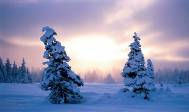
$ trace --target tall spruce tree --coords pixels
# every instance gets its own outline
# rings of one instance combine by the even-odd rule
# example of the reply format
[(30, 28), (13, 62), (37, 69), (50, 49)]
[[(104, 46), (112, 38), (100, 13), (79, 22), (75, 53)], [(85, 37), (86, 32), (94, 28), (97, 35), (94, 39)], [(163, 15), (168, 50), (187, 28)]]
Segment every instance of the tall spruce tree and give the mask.
[(146, 75), (146, 70), (144, 57), (142, 52), (140, 43), (140, 39), (136, 32), (135, 31), (133, 38), (134, 38), (134, 42), (130, 44), (130, 51), (128, 55), (128, 61), (125, 65), (123, 69), (122, 75), (124, 78), (124, 82), (127, 89), (127, 90), (131, 90), (133, 92), (137, 94), (145, 94), (146, 89), (144, 85), (145, 83), (145, 78), (144, 78)]
[(47, 65), (47, 66), (44, 70), (43, 76), (41, 84), (41, 88), (44, 90), (50, 90), (51, 92), (48, 97), (50, 102), (53, 103), (57, 104), (64, 103), (78, 103), (81, 101), (82, 97), (80, 94), (79, 86), (83, 86), (83, 83), (79, 76), (72, 71), (70, 65), (69, 67), (68, 63), (70, 60), (70, 59), (67, 55), (65, 49), (65, 47), (61, 45), (61, 43), (56, 40), (54, 36), (58, 34), (51, 28), (47, 26), (42, 28), (43, 33), (44, 31), (44, 35), (39, 39), (43, 42), (45, 46), (45, 50), (43, 57), (49, 61), (43, 63)]

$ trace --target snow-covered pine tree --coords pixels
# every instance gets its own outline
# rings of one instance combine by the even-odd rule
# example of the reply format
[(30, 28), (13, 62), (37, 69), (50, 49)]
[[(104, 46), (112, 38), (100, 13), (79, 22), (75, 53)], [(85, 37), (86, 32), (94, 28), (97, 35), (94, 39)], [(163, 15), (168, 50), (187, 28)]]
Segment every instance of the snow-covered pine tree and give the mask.
[(145, 90), (145, 99), (149, 99), (149, 97), (150, 91), (151, 91), (155, 90), (154, 77), (154, 70), (152, 62), (149, 58), (147, 61), (147, 63), (146, 74), (144, 78), (145, 80), (144, 86)]
[(81, 101), (82, 97), (80, 94), (79, 86), (83, 86), (83, 82), (78, 75), (73, 72), (68, 64), (68, 63), (70, 60), (70, 59), (67, 55), (65, 49), (65, 47), (61, 45), (61, 43), (56, 40), (54, 36), (55, 35), (57, 35), (57, 33), (51, 28), (47, 26), (42, 28), (43, 33), (44, 31), (44, 35), (39, 39), (44, 43), (46, 52), (45, 50), (43, 57), (49, 61), (43, 63), (47, 65), (47, 66), (44, 70), (43, 76), (41, 84), (41, 88), (44, 90), (50, 90), (51, 92), (49, 95), (49, 101), (52, 103), (58, 104), (63, 103), (78, 103)]
[(123, 69), (122, 75), (124, 78), (124, 82), (127, 89), (128, 90), (133, 90), (131, 91), (137, 94), (145, 94), (145, 92), (146, 88), (144, 87), (145, 81), (146, 70), (144, 57), (142, 52), (140, 43), (140, 39), (136, 32), (135, 31), (133, 38), (134, 38), (134, 42), (130, 44), (130, 51), (128, 55), (128, 61), (125, 65)]
[(149, 89), (151, 90), (155, 89), (154, 76), (154, 69), (152, 61), (149, 59), (147, 61), (147, 67), (146, 72), (147, 78), (148, 76), (150, 80), (149, 81)]

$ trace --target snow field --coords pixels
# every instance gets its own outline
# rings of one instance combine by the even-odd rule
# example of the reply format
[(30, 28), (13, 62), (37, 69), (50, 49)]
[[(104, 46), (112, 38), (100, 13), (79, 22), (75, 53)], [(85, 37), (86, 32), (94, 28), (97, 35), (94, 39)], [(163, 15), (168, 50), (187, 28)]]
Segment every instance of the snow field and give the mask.
[(52, 104), (48, 102), (47, 97), (49, 93), (40, 89), (39, 84), (20, 84), (0, 83), (0, 112), (188, 112), (189, 108), (189, 84), (181, 85), (166, 85), (163, 90), (158, 87), (159, 89), (152, 94), (152, 100), (148, 101), (139, 96), (132, 98), (130, 94), (124, 94), (119, 90), (124, 86), (121, 84), (110, 84), (90, 83), (86, 83), (84, 87), (81, 88), (81, 93), (86, 99), (80, 104)]

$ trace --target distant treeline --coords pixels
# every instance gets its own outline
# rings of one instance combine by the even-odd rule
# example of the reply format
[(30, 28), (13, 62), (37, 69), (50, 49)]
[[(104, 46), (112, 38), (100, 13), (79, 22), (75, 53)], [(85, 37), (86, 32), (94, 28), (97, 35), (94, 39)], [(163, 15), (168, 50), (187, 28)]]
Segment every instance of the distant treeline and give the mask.
[[(189, 83), (189, 69), (187, 70), (177, 69), (178, 68), (174, 69), (159, 69), (159, 70), (155, 72), (155, 82), (158, 83), (173, 83), (178, 84)], [(104, 83), (102, 82), (109, 83), (115, 82), (120, 83), (124, 82), (123, 81), (123, 80), (120, 74), (120, 71), (115, 73), (116, 74), (111, 75), (111, 74), (106, 75), (105, 77), (99, 73), (94, 71), (90, 72), (86, 72), (86, 74), (84, 76), (84, 81), (87, 82), (99, 82)]]
[(99, 73), (94, 70), (95, 71), (89, 71), (84, 74), (84, 78), (82, 79), (86, 82), (90, 82), (89, 83), (93, 82), (104, 83), (116, 83), (116, 81), (113, 77), (112, 74), (109, 73), (106, 75), (105, 76), (100, 73)]
[[(9, 59), (4, 60), (6, 61), (4, 62), (0, 57), (0, 82), (9, 83), (23, 83), (40, 82), (41, 80), (43, 70), (37, 69), (34, 70), (34, 69), (29, 70), (24, 59), (23, 58), (22, 63), (19, 67), (14, 61), (12, 65)], [(158, 83), (175, 83), (180, 84), (185, 83), (189, 83), (189, 70), (173, 69), (159, 69), (159, 70), (155, 72), (155, 82)], [(112, 74), (103, 75), (100, 73), (94, 70), (95, 71), (89, 71), (84, 74), (80, 75), (83, 76), (83, 80), (86, 82), (92, 82), (109, 83), (121, 83), (123, 79), (119, 73), (120, 71), (112, 75)]]
[(161, 70), (159, 69), (155, 74), (155, 81), (158, 83), (176, 83), (180, 84), (185, 83), (189, 83), (189, 69), (187, 70), (176, 69), (178, 68), (174, 69), (161, 69)]
[(15, 60), (13, 64), (12, 64), (8, 58), (6, 59), (5, 64), (1, 58), (0, 56), (0, 82), (7, 83), (31, 83), (32, 81), (32, 77), (31, 79), (30, 73), (27, 67), (26, 66), (25, 60), (23, 58), (22, 63), (19, 67), (15, 62)]

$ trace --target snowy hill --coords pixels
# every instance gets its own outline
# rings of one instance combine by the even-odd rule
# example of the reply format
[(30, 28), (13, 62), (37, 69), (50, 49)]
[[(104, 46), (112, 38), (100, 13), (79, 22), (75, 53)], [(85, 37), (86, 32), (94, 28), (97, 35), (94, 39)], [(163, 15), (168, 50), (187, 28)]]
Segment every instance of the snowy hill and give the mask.
[(181, 85), (166, 85), (170, 89), (160, 89), (155, 93), (153, 95), (153, 100), (147, 101), (139, 97), (132, 98), (124, 94), (119, 92), (123, 85), (121, 84), (113, 84), (87, 83), (81, 90), (81, 94), (86, 98), (84, 102), (80, 104), (52, 104), (48, 102), (47, 98), (48, 92), (43, 91), (39, 88), (39, 84), (18, 84), (0, 83), (0, 112), (188, 112), (189, 108), (189, 84)]

